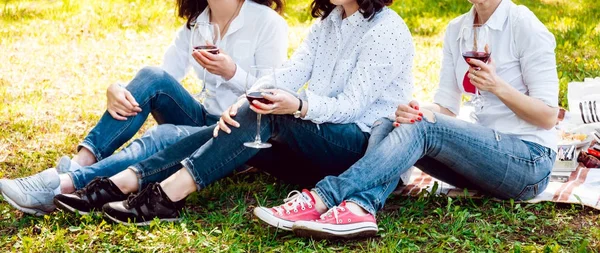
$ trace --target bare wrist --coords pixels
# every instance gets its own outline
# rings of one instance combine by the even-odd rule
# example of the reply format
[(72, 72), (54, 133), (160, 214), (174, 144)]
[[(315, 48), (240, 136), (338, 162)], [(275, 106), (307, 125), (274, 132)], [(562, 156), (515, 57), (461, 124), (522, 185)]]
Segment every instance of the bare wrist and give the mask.
[(237, 70), (237, 64), (233, 63), (233, 66), (227, 75), (228, 76), (222, 76), (226, 79), (225, 80), (229, 81), (230, 80), (234, 77)]

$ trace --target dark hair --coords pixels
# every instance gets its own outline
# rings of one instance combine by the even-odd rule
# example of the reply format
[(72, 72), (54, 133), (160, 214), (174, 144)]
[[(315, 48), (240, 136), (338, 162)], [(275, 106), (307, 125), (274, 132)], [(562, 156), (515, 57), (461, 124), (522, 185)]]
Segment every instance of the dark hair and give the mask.
[[(204, 10), (208, 5), (207, 0), (177, 0), (177, 13), (179, 17), (187, 19), (186, 25), (190, 29), (192, 24), (195, 20)], [(252, 1), (259, 4), (267, 6), (273, 9), (280, 14), (283, 12), (284, 4), (283, 0), (245, 0), (248, 1)]]
[[(359, 12), (366, 18), (371, 18), (383, 8), (392, 4), (393, 0), (357, 0), (357, 4), (359, 5)], [(327, 18), (332, 11), (337, 7), (328, 0), (313, 0), (311, 7), (311, 14), (315, 19), (320, 17), (323, 19)]]

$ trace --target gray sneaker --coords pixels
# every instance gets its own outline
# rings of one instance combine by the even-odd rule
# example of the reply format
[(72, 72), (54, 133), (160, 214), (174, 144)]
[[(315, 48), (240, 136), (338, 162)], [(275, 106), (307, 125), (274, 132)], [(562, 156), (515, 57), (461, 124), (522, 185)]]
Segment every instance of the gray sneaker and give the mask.
[(57, 164), (56, 169), (60, 174), (66, 173), (70, 171), (73, 171), (77, 169), (81, 168), (81, 167), (78, 163), (74, 161), (68, 156), (62, 156), (59, 160)]
[(58, 172), (55, 168), (50, 168), (32, 176), (12, 180), (6, 179), (0, 180), (0, 184), (2, 185), (2, 195), (7, 202), (15, 208), (25, 213), (40, 216), (44, 215), (55, 210), (55, 206), (53, 203), (53, 199), (55, 195), (55, 191), (60, 187), (60, 180)]

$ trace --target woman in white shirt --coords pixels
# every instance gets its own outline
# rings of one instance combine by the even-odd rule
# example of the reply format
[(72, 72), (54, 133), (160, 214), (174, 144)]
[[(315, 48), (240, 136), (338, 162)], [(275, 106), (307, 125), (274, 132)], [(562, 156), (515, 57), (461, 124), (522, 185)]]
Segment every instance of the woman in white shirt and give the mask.
[[(474, 5), (471, 11), (451, 21), (447, 28), (443, 48), (443, 57), (439, 88), (432, 104), (420, 105), (415, 101), (397, 107), (395, 120), (382, 119), (376, 122), (373, 132), (388, 131), (388, 136), (368, 151), (363, 158), (339, 176), (330, 176), (320, 181), (312, 191), (307, 191), (308, 198), (298, 198), (272, 209), (257, 207), (258, 212), (273, 210), (272, 223), (294, 220), (293, 229), (297, 235), (331, 238), (346, 238), (375, 235), (378, 231), (374, 213), (383, 207), (385, 200), (397, 185), (400, 175), (414, 165), (429, 174), (454, 186), (478, 190), (500, 199), (528, 200), (534, 197), (546, 188), (556, 155), (557, 138), (554, 128), (558, 112), (558, 82), (554, 52), (555, 41), (553, 36), (531, 11), (508, 0), (469, 0)], [(469, 67), (463, 58), (459, 46), (459, 35), (462, 27), (471, 27), (475, 24), (481, 24), (491, 31), (492, 60), (487, 64), (474, 58), (469, 61), (479, 68)], [(462, 95), (468, 82), (480, 90), (484, 101), (483, 108), (476, 113), (477, 122), (471, 123), (457, 119)], [(310, 212), (315, 215), (301, 215)]]
[[(203, 188), (228, 175), (241, 165), (247, 164), (269, 172), (277, 177), (297, 183), (312, 183), (326, 175), (335, 175), (344, 171), (352, 164), (362, 157), (367, 146), (371, 124), (378, 118), (385, 116), (396, 107), (398, 101), (408, 102), (412, 91), (412, 77), (411, 72), (414, 49), (410, 32), (402, 19), (385, 5), (391, 4), (392, 0), (314, 0), (313, 5), (313, 16), (322, 18), (311, 27), (307, 37), (284, 67), (276, 71), (278, 88), (262, 95), (274, 104), (268, 105), (255, 102), (249, 107), (246, 98), (242, 98), (222, 114), (218, 127), (201, 131), (182, 140), (110, 179), (112, 185), (103, 187), (89, 186), (89, 192), (102, 195), (104, 200), (112, 198), (114, 202), (104, 204), (103, 209), (106, 218), (116, 222), (125, 223), (131, 221), (138, 225), (145, 225), (155, 218), (167, 221), (179, 220), (187, 195)], [(253, 140), (257, 129), (256, 112), (262, 113), (261, 134), (263, 140), (268, 140), (273, 146), (267, 149), (247, 148), (243, 143)], [(308, 81), (308, 87), (300, 96), (287, 92), (299, 90)], [(141, 190), (136, 196), (123, 201), (124, 195)], [(214, 135), (207, 143), (201, 143), (206, 137)]]
[[(188, 20), (178, 32), (174, 41), (167, 50), (161, 67), (144, 67), (127, 86), (111, 85), (107, 90), (108, 106), (107, 111), (78, 147), (78, 153), (72, 161), (67, 157), (61, 158), (58, 166), (28, 178), (2, 181), (3, 191), (6, 200), (22, 211), (33, 214), (43, 214), (54, 210), (53, 198), (58, 193), (70, 193), (85, 186), (97, 177), (111, 176), (144, 159), (189, 135), (216, 123), (221, 113), (238, 99), (245, 91), (246, 70), (253, 65), (279, 66), (287, 57), (287, 23), (271, 6), (281, 13), (283, 6), (282, 0), (203, 0), (189, 1), (179, 0), (177, 4), (179, 16)], [(222, 36), (219, 54), (215, 55), (203, 51), (191, 53), (190, 41), (191, 29), (195, 22), (210, 22), (218, 24)], [(203, 68), (207, 68), (205, 87), (206, 97), (199, 103), (179, 82), (192, 68), (202, 79)], [(150, 113), (159, 124), (119, 153), (112, 155), (116, 150), (133, 137), (146, 120)], [(30, 191), (34, 188), (42, 189), (38, 191)]]

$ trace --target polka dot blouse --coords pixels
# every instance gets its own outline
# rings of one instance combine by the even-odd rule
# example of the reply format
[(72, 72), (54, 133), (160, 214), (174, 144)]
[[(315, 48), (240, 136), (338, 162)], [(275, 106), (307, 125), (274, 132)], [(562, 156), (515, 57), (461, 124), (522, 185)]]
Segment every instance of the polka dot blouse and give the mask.
[(300, 95), (310, 103), (305, 120), (310, 120), (316, 123), (356, 123), (364, 132), (369, 132), (373, 122), (394, 112), (398, 104), (407, 102), (411, 99), (413, 84), (412, 69), (414, 50), (411, 34), (401, 17), (389, 8), (384, 8), (371, 19), (366, 19), (359, 11), (342, 20), (343, 9), (339, 6), (327, 18), (316, 23), (311, 28), (308, 35), (289, 61), (278, 72), (278, 85), (290, 90), (298, 90), (308, 82), (308, 87)]

